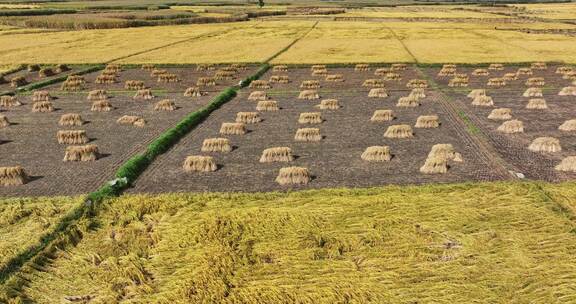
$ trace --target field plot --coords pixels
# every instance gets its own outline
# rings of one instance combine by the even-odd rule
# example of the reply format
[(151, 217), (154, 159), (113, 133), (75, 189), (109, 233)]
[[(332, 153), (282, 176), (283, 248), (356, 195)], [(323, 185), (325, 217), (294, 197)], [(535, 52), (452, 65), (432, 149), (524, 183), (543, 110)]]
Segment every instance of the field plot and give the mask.
[(58, 197), (50, 198), (43, 197), (35, 199), (4, 199), (0, 200), (0, 235), (3, 235), (0, 239), (0, 269), (4, 268), (9, 259), (28, 247), (35, 244), (43, 233), (54, 228), (60, 218), (66, 214), (74, 205), (80, 202), (79, 198)]
[(548, 199), (536, 185), (518, 183), (483, 183), (459, 185), (439, 185), (419, 187), (391, 187), (356, 190), (326, 190), (279, 194), (177, 194), (154, 196), (125, 196), (111, 202), (107, 211), (102, 213), (99, 228), (86, 234), (77, 247), (59, 253), (45, 270), (23, 274), (27, 284), (22, 295), (35, 303), (52, 303), (66, 299), (88, 298), (94, 303), (121, 302), (152, 303), (404, 303), (571, 303), (576, 302), (576, 263), (576, 236), (573, 232), (574, 223), (556, 209), (555, 202)]
[[(565, 122), (576, 119), (576, 95), (558, 96), (564, 87), (573, 87), (571, 79), (563, 79), (563, 75), (555, 73), (558, 66), (549, 66), (545, 69), (533, 69), (515, 66), (506, 66), (501, 70), (479, 69), (471, 67), (456, 67), (456, 73), (468, 75), (469, 83), (468, 88), (450, 88), (446, 85), (454, 78), (450, 76), (438, 76), (440, 68), (428, 69), (427, 73), (445, 88), (444, 89), (489, 139), (498, 152), (512, 167), (511, 169), (524, 175), (529, 178), (551, 181), (557, 181), (576, 178), (575, 173), (555, 170), (556, 166), (566, 157), (576, 155), (576, 121), (568, 122), (563, 130), (559, 129)], [(551, 137), (558, 140), (562, 151), (546, 152), (534, 152), (528, 149), (535, 139), (540, 137)], [(502, 78), (506, 73), (517, 80), (506, 80), (506, 85), (502, 87), (487, 86), (489, 79)], [(466, 97), (473, 89), (485, 89), (485, 94), (490, 98), (483, 100)], [(530, 73), (533, 75), (518, 75), (518, 73)], [(508, 127), (500, 126), (508, 123)], [(532, 85), (527, 83), (532, 79)], [(506, 122), (517, 120), (521, 122)], [(485, 74), (482, 76), (473, 74)]]
[[(199, 79), (205, 77), (212, 78), (217, 71), (196, 71), (195, 67), (183, 68), (166, 68), (166, 73), (180, 79), (174, 83), (160, 83), (145, 70), (133, 69), (117, 72), (116, 84), (96, 84), (95, 78), (102, 78), (104, 71), (86, 75), (84, 79), (87, 83), (83, 85), (81, 91), (60, 91), (60, 84), (44, 89), (54, 98), (33, 102), (34, 98), (41, 99), (44, 94), (15, 96), (15, 100), (23, 105), (3, 108), (2, 114), (10, 124), (0, 129), (0, 154), (3, 155), (0, 166), (21, 166), (30, 177), (26, 185), (0, 187), (0, 194), (12, 196), (63, 195), (86, 193), (94, 190), (107, 180), (112, 178), (116, 168), (129, 157), (140, 151), (164, 130), (174, 126), (180, 119), (204, 105), (223, 88), (234, 84), (254, 71), (252, 67), (238, 72), (234, 78), (229, 80), (216, 80), (217, 86), (199, 86), (202, 97), (185, 97), (184, 93), (188, 87), (195, 87)], [(67, 151), (71, 146), (88, 148), (89, 152)], [(149, 87), (151, 91), (137, 91), (136, 87)], [(130, 82), (133, 90), (123, 88), (126, 82)], [(79, 154), (87, 161), (73, 161)], [(98, 150), (95, 154), (91, 145), (96, 145)], [(94, 153), (97, 161), (89, 161)], [(105, 95), (94, 90), (106, 90)], [(138, 92), (142, 98), (133, 98)], [(151, 99), (146, 99), (147, 94), (155, 97)], [(129, 116), (118, 122), (122, 116)], [(63, 161), (65, 154), (69, 161)], [(5, 102), (15, 102), (6, 98)]]
[(406, 6), (404, 7), (371, 7), (359, 9), (350, 9), (344, 14), (337, 15), (340, 17), (366, 17), (389, 18), (425, 18), (448, 19), (460, 18), (465, 19), (488, 19), (501, 18), (505, 19), (511, 17), (507, 16), (474, 11), (464, 10), (463, 7), (453, 6), (440, 6)]
[[(394, 183), (404, 184), (438, 182), (473, 181), (503, 179), (507, 175), (479, 154), (455, 114), (448, 112), (440, 101), (442, 97), (431, 90), (425, 90), (426, 98), (408, 97), (413, 91), (406, 86), (410, 80), (419, 78), (419, 74), (412, 68), (391, 73), (400, 76), (401, 80), (383, 81), (381, 76), (375, 76), (375, 67), (370, 71), (357, 72), (352, 68), (328, 68), (329, 73), (343, 76), (344, 82), (325, 81), (325, 76), (311, 76), (310, 68), (290, 68), (288, 72), (270, 72), (261, 78), (267, 80), (280, 76), (289, 76), (290, 84), (270, 83), (271, 89), (255, 89), (245, 90), (236, 98), (211, 115), (205, 122), (186, 137), (175, 147), (156, 161), (137, 182), (135, 192), (208, 191), (262, 191), (287, 189), (274, 181), (281, 167), (306, 167), (313, 179), (306, 187), (370, 186)], [(425, 164), (432, 147), (437, 144), (451, 144), (455, 151), (462, 156), (463, 161), (451, 163), (447, 174), (421, 174), (419, 168)], [(196, 155), (213, 156), (218, 169), (214, 172), (184, 172), (183, 165), (187, 157)], [(295, 158), (292, 162), (259, 163), (263, 150), (275, 147), (290, 148)], [(248, 117), (255, 114), (263, 121), (246, 125), (247, 133), (243, 135), (231, 135), (221, 134), (227, 123), (235, 122), (238, 116)], [(389, 146), (391, 160), (379, 162), (364, 161), (361, 157), (367, 148), (373, 146)], [(215, 138), (227, 138), (233, 151), (227, 153), (217, 152), (205, 153), (200, 150), (206, 149), (204, 140)], [(312, 100), (299, 99), (301, 84), (308, 80), (317, 80), (321, 86), (318, 90), (320, 98)], [(379, 78), (382, 84), (386, 86), (388, 98), (368, 98), (371, 88), (363, 86), (365, 80)], [(248, 99), (256, 91), (265, 91), (270, 100), (256, 101)], [(278, 103), (279, 111), (266, 111), (261, 107), (272, 99)], [(395, 118), (389, 121), (382, 111), (378, 114), (383, 117), (372, 118), (377, 110), (389, 110)], [(340, 108), (332, 110), (319, 108), (319, 104), (325, 103), (329, 108), (333, 102), (336, 98)], [(388, 131), (392, 132), (399, 128), (400, 135), (390, 135), (411, 138), (387, 138), (383, 135)], [(428, 126), (416, 126), (419, 119), (435, 120)], [(309, 138), (310, 142), (302, 142), (297, 133)], [(405, 107), (396, 105), (400, 99), (409, 104)], [(314, 131), (318, 128), (319, 134), (305, 134)], [(312, 123), (300, 123), (305, 119)], [(441, 126), (433, 125), (437, 120)]]

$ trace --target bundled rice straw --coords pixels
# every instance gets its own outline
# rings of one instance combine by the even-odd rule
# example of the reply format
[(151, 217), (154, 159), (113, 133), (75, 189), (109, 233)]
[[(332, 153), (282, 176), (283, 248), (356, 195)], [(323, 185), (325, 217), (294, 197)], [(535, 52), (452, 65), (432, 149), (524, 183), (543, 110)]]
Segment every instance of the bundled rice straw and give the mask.
[(278, 184), (282, 185), (299, 184), (308, 184), (310, 181), (310, 175), (308, 169), (303, 167), (286, 167), (280, 169), (279, 173), (275, 180)]
[(97, 161), (99, 154), (98, 146), (91, 144), (88, 145), (78, 146), (70, 146), (66, 147), (65, 154), (63, 161), (65, 162), (72, 161)]
[(204, 140), (201, 149), (202, 152), (223, 152), (227, 153), (232, 151), (232, 147), (228, 138), (209, 138)]
[(390, 121), (394, 119), (394, 115), (392, 110), (375, 110), (370, 120), (373, 122), (377, 122)]
[(523, 123), (522, 121), (516, 120), (510, 120), (502, 123), (497, 129), (497, 131), (508, 134), (520, 133), (524, 133)]
[(215, 162), (213, 157), (209, 156), (202, 156), (197, 155), (193, 156), (188, 156), (185, 160), (184, 165), (183, 163), (183, 168), (185, 172), (212, 172), (217, 170), (217, 166)]
[(541, 152), (554, 153), (559, 152), (563, 149), (562, 148), (558, 139), (551, 137), (541, 137), (534, 139), (530, 145), (529, 145), (528, 149), (534, 152)]
[(277, 162), (290, 162), (294, 160), (294, 158), (291, 149), (288, 147), (275, 147), (273, 148), (269, 148), (264, 150), (259, 161), (262, 163)]
[(500, 108), (492, 110), (488, 117), (488, 119), (495, 120), (508, 120), (512, 118), (511, 111), (511, 109), (509, 108)]
[(362, 160), (372, 162), (383, 162), (390, 161), (392, 157), (390, 152), (390, 148), (387, 146), (373, 146), (366, 148), (366, 150), (362, 153), (361, 158)]

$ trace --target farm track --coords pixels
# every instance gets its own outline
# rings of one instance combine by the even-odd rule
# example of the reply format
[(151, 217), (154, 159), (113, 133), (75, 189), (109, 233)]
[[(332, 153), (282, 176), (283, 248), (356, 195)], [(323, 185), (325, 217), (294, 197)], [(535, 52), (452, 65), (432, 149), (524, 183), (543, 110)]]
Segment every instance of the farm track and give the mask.
[(493, 146), (489, 143), (487, 138), (480, 132), (473, 134), (470, 131), (470, 127), (463, 119), (459, 113), (466, 113), (466, 111), (456, 102), (447, 95), (442, 87), (436, 83), (434, 79), (430, 77), (423, 71), (420, 68), (416, 67), (417, 71), (428, 80), (430, 84), (434, 87), (441, 96), (438, 100), (448, 115), (447, 117), (462, 127), (457, 129), (457, 131), (461, 137), (459, 137), (476, 150), (481, 158), (484, 162), (492, 164), (494, 168), (498, 169), (498, 174), (503, 178), (509, 178), (514, 175), (509, 174), (511, 170), (515, 171), (515, 168), (499, 156), (498, 152), (496, 152)]

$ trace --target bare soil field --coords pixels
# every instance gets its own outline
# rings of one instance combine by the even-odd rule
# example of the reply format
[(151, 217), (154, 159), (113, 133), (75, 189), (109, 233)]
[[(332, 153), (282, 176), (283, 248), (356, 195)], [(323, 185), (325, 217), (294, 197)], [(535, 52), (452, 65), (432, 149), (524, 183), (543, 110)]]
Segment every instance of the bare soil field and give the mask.
[[(549, 66), (545, 70), (532, 69), (533, 75), (519, 75), (517, 80), (507, 81), (506, 87), (492, 88), (487, 86), (488, 78), (501, 77), (507, 73), (516, 73), (519, 68), (526, 68), (517, 66), (507, 66), (501, 71), (491, 71), (489, 76), (472, 76), (473, 67), (457, 67), (458, 73), (467, 73), (470, 77), (470, 85), (466, 88), (449, 88), (447, 85), (451, 77), (438, 77), (439, 68), (427, 69), (426, 73), (442, 86), (442, 90), (447, 94), (481, 131), (500, 156), (506, 160), (511, 170), (521, 174), (530, 179), (543, 180), (554, 182), (562, 181), (576, 178), (576, 174), (554, 170), (554, 168), (564, 157), (576, 155), (576, 132), (572, 131), (568, 132), (558, 130), (559, 126), (567, 120), (576, 119), (576, 96), (559, 96), (558, 93), (565, 87), (571, 86), (572, 80), (563, 79), (562, 75), (555, 73), (557, 66)], [(525, 128), (523, 133), (506, 134), (496, 130), (506, 120), (498, 120), (488, 119), (489, 114), (496, 108), (510, 108), (512, 119), (521, 120)], [(553, 137), (559, 140), (563, 151), (552, 153), (532, 152), (528, 148), (532, 141), (539, 137)], [(473, 89), (486, 89), (486, 94), (493, 98), (494, 105), (487, 107), (476, 106), (472, 105), (472, 99), (466, 96)], [(545, 81), (541, 97), (524, 97), (523, 95), (530, 86), (526, 85), (527, 79), (541, 76)], [(545, 99), (548, 109), (526, 109), (530, 99)]]
[[(366, 79), (383, 78), (374, 75), (374, 71), (357, 72), (352, 68), (328, 68), (330, 74), (342, 74), (345, 82), (327, 82), (324, 76), (311, 76), (310, 67), (290, 68), (288, 73), (269, 72), (260, 79), (267, 80), (274, 75), (289, 75), (289, 84), (272, 83), (272, 89), (264, 90), (270, 98), (278, 102), (279, 111), (259, 113), (263, 121), (247, 125), (248, 132), (243, 135), (220, 135), (219, 131), (222, 123), (234, 122), (238, 112), (256, 112), (257, 101), (248, 100), (250, 93), (261, 89), (246, 89), (236, 98), (211, 115), (203, 124), (194, 130), (170, 151), (159, 158), (138, 180), (132, 192), (226, 191), (264, 191), (309, 188), (342, 187), (361, 187), (388, 184), (411, 184), (498, 180), (510, 178), (508, 173), (482, 154), (474, 141), (465, 130), (465, 125), (444, 106), (445, 96), (431, 89), (426, 89), (426, 97), (419, 100), (420, 106), (412, 108), (396, 107), (399, 97), (410, 95), (411, 90), (405, 85), (412, 79), (422, 78), (418, 71), (412, 68), (397, 72), (403, 78), (398, 81), (387, 81), (385, 85), (390, 96), (386, 98), (367, 98), (370, 88), (361, 86)], [(434, 144), (452, 144), (456, 151), (462, 154), (463, 162), (451, 164), (446, 174), (424, 174), (419, 171)], [(308, 168), (312, 178), (309, 184), (302, 186), (281, 186), (274, 181), (281, 167), (298, 166)], [(185, 173), (182, 167), (185, 159), (191, 155), (209, 155), (214, 157), (218, 167), (214, 172), (199, 172)], [(290, 147), (295, 157), (293, 162), (259, 163), (263, 150), (273, 147)], [(385, 162), (368, 162), (361, 159), (362, 152), (369, 146), (389, 146), (393, 159)], [(206, 153), (200, 152), (205, 138), (228, 137), (234, 149), (228, 153), (216, 152)], [(315, 100), (298, 100), (301, 83), (307, 80), (319, 80), (321, 86), (318, 90), (320, 98)], [(413, 128), (414, 138), (385, 138), (384, 134), (390, 125), (408, 124)], [(322, 139), (316, 142), (297, 142), (294, 138), (298, 128), (319, 128)], [(420, 115), (438, 115), (441, 125), (437, 128), (423, 129), (414, 127)], [(323, 120), (320, 124), (299, 124), (299, 115), (305, 112), (320, 112)], [(392, 110), (396, 118), (392, 121), (370, 122), (374, 110)], [(323, 99), (337, 99), (341, 107), (336, 110), (322, 110), (317, 107)]]
[[(31, 196), (83, 194), (95, 190), (106, 181), (112, 179), (116, 169), (128, 158), (141, 151), (154, 139), (165, 130), (177, 124), (184, 116), (208, 103), (223, 87), (235, 84), (238, 80), (219, 80), (217, 86), (203, 90), (206, 94), (200, 97), (184, 97), (185, 88), (195, 86), (198, 77), (211, 75), (213, 71), (198, 73), (194, 67), (189, 68), (169, 69), (180, 77), (181, 81), (175, 84), (165, 84), (152, 81), (149, 72), (133, 69), (120, 72), (119, 83), (110, 85), (100, 85), (92, 83), (96, 75), (92, 74), (86, 76), (87, 83), (84, 91), (71, 93), (60, 91), (60, 84), (46, 88), (55, 98), (52, 102), (55, 111), (43, 113), (32, 112), (33, 103), (30, 95), (16, 96), (23, 105), (10, 108), (2, 108), (0, 114), (5, 116), (11, 124), (0, 129), (0, 144), (1, 166), (12, 166), (21, 165), (31, 178), (26, 185), (0, 187), (0, 196)], [(63, 161), (67, 144), (58, 144), (57, 133), (61, 130), (84, 130), (89, 140), (86, 144), (97, 144), (100, 155), (96, 161)], [(87, 91), (97, 88), (107, 90), (109, 96), (108, 101), (114, 108), (108, 112), (91, 112), (92, 101), (87, 100)], [(155, 96), (152, 100), (133, 100), (134, 91), (126, 91), (123, 87), (125, 80), (145, 79), (146, 85), (152, 89)], [(85, 123), (80, 126), (59, 126), (60, 116), (70, 113), (80, 114)], [(139, 116), (147, 122), (143, 127), (117, 124), (117, 120), (124, 115)], [(177, 107), (175, 111), (159, 111), (154, 109), (156, 103), (164, 99), (171, 99)], [(241, 77), (251, 72), (243, 71)]]

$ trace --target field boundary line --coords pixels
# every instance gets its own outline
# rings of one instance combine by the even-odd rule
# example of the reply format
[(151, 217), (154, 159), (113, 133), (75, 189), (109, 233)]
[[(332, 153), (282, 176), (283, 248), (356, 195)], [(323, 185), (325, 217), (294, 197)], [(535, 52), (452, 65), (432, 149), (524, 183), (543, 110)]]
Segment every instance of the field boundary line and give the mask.
[(115, 58), (103, 63), (109, 64), (107, 63), (112, 63), (128, 58), (136, 56), (161, 49), (188, 42), (196, 39), (200, 39), (207, 38), (217, 35), (228, 33), (235, 30), (237, 30), (233, 28), (224, 30), (214, 31), (191, 37), (181, 40), (170, 43), (145, 50), (134, 53), (127, 55)]
[(264, 61), (264, 63), (269, 63), (276, 58), (287, 51), (294, 45), (302, 39), (306, 37), (309, 33), (313, 31), (319, 23), (321, 21), (316, 21), (312, 26), (311, 28), (306, 31), (303, 35), (297, 38), (285, 47)]
[(393, 29), (388, 26), (384, 24), (383, 26), (389, 31), (402, 46), (405, 50), (412, 58), (414, 63), (419, 64), (419, 62), (417, 58), (406, 45), (403, 41), (397, 34)]

